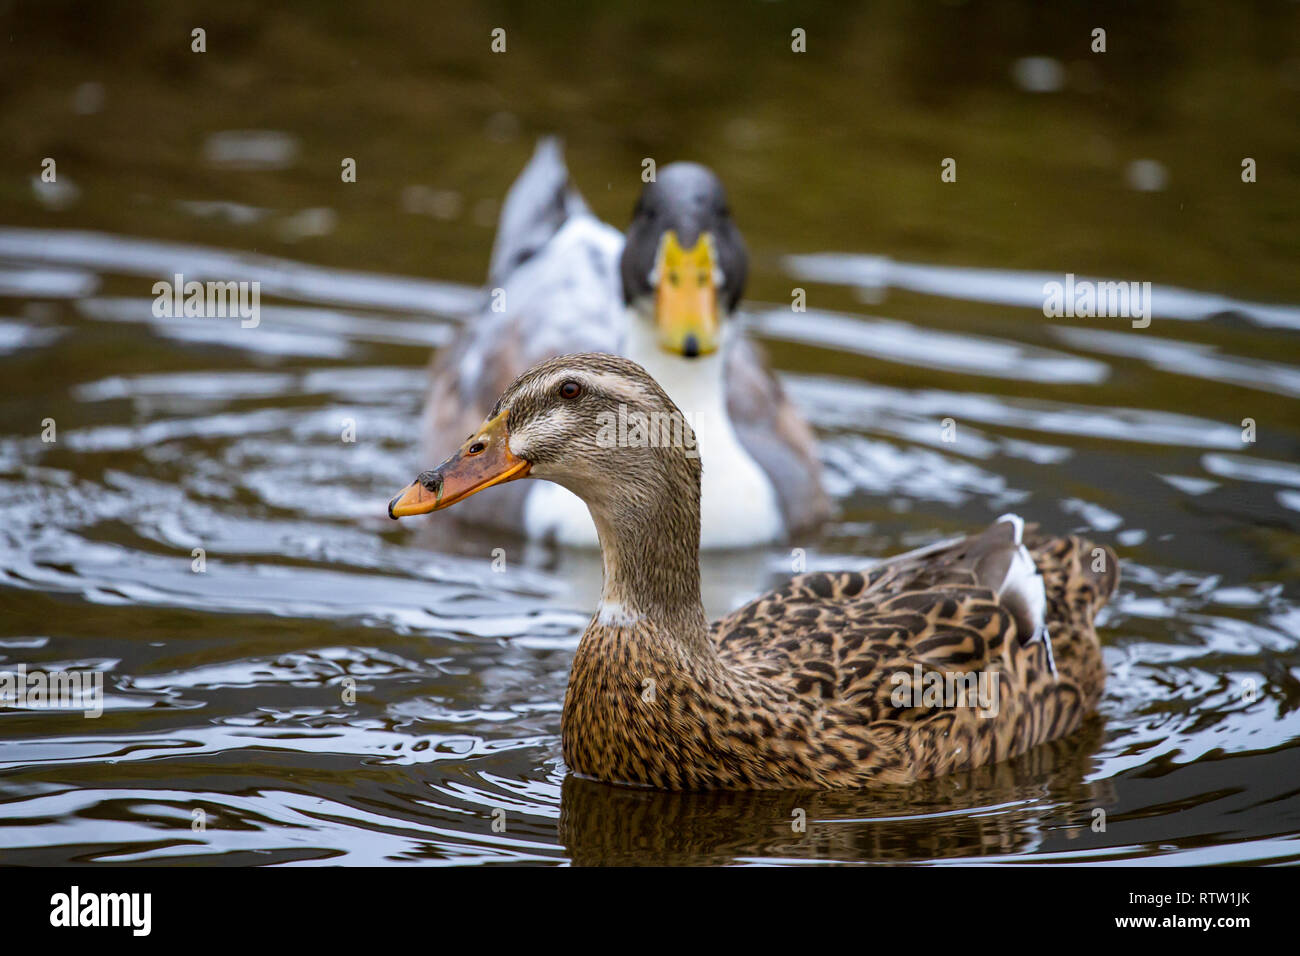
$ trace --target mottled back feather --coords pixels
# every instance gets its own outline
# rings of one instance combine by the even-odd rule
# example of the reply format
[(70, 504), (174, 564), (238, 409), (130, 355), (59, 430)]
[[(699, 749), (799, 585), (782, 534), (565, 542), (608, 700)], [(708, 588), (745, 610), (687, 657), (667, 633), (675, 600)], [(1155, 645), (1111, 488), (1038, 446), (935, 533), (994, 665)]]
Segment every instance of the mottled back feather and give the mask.
[[(983, 534), (858, 571), (802, 574), (711, 625), (716, 657), (665, 660), (660, 642), (589, 630), (575, 662), (565, 709), (565, 757), (572, 768), (589, 776), (675, 789), (831, 787), (910, 782), (996, 762), (1073, 731), (1098, 704), (1105, 672), (1092, 618), (1115, 590), (1118, 577), (1115, 554), (1075, 537), (1043, 538), (1026, 533), (1023, 541), (1041, 579), (1056, 668), (1053, 674), (1047, 644), (1025, 633), (1028, 625), (998, 595), (1017, 531), (1001, 521)], [(918, 694), (900, 704), (896, 690), (919, 675), (983, 675), (997, 684), (996, 713), (986, 713), (975, 698), (935, 703)], [(655, 681), (655, 703), (641, 700), (646, 678)]]

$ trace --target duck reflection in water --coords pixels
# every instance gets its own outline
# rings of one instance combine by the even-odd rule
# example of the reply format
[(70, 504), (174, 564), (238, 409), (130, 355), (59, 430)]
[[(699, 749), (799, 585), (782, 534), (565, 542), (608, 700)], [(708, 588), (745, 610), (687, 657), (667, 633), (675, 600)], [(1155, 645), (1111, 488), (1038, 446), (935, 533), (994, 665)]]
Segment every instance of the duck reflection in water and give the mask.
[(904, 787), (875, 787), (864, 790), (677, 792), (613, 785), (567, 773), (562, 786), (559, 837), (574, 865), (716, 865), (751, 859), (902, 863), (922, 860), (997, 857), (1039, 848), (1059, 834), (1072, 851), (1106, 844), (1092, 824), (1118, 800), (1111, 781), (1088, 780), (1104, 738), (1104, 721), (1094, 716), (1072, 735), (1046, 743), (1008, 761)]

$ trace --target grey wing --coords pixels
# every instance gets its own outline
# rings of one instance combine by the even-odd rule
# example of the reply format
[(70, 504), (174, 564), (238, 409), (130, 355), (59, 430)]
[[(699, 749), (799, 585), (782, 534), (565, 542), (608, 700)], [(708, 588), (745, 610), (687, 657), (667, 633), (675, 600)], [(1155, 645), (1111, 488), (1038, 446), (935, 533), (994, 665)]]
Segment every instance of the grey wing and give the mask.
[(831, 510), (830, 501), (822, 485), (820, 464), (815, 436), (799, 409), (790, 401), (757, 345), (744, 335), (734, 335), (727, 346), (725, 370), (728, 414), (741, 444), (765, 472), (775, 489), (788, 533), (814, 528), (828, 517)]
[(555, 137), (543, 137), (536, 145), (533, 156), (507, 192), (499, 218), (490, 264), (488, 282), (490, 288), (501, 285), (518, 267), (541, 251), (568, 220), (590, 212), (578, 191), (571, 184), (560, 141)]

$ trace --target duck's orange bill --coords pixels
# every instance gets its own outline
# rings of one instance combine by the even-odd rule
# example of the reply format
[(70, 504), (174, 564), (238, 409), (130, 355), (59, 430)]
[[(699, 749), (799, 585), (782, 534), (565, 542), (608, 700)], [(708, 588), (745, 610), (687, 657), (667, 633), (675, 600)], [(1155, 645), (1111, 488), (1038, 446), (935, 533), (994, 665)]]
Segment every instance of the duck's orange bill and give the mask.
[(524, 477), (529, 473), (530, 463), (513, 455), (509, 450), (507, 419), (508, 411), (504, 411), (490, 419), (450, 457), (435, 469), (425, 472), (389, 502), (389, 516), (394, 519), (427, 513), (448, 507), (476, 492), (500, 483)]
[(714, 282), (715, 261), (712, 236), (703, 232), (691, 248), (683, 248), (674, 230), (668, 230), (661, 241), (659, 256), (655, 308), (659, 342), (665, 350), (690, 357), (707, 354), (716, 350), (718, 342), (718, 314), (717, 295)]

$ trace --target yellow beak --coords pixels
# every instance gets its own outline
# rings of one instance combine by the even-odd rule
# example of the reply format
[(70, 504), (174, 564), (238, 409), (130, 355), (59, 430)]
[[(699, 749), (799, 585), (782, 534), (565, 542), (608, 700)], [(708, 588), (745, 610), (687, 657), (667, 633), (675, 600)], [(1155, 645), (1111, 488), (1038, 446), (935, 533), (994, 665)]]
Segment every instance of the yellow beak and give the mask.
[(715, 352), (718, 342), (718, 305), (714, 278), (716, 265), (712, 235), (703, 232), (694, 246), (688, 249), (682, 247), (674, 230), (668, 230), (661, 241), (655, 307), (659, 343), (665, 350), (690, 357)]
[(509, 448), (508, 411), (504, 411), (490, 419), (451, 456), (435, 469), (424, 473), (390, 501), (388, 511), (392, 519), (423, 514), (448, 507), (477, 492), (497, 484), (528, 476), (530, 463), (513, 455)]

